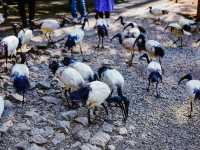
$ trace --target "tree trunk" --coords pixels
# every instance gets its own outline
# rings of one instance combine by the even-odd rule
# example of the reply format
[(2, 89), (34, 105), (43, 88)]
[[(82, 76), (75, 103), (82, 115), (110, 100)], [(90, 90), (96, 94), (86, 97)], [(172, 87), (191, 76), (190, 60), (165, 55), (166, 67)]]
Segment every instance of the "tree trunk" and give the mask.
[(200, 21), (200, 0), (198, 0), (197, 9), (197, 21)]

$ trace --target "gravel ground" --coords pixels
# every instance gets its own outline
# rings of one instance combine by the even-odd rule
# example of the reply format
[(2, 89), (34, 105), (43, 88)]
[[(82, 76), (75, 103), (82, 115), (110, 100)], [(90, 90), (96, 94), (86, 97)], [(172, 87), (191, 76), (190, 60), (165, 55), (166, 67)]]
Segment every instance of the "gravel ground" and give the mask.
[[(33, 89), (30, 90), (26, 96), (26, 103), (23, 108), (18, 101), (13, 98), (14, 91), (6, 74), (0, 74), (3, 79), (3, 83), (7, 83), (11, 98), (6, 101), (6, 107), (5, 112), (0, 122), (0, 132), (2, 132), (0, 139), (0, 150), (15, 150), (16, 146), (30, 150), (42, 150), (46, 149), (51, 150), (80, 149), (84, 150), (103, 149), (115, 150), (150, 149), (199, 149), (200, 145), (200, 124), (199, 120), (200, 116), (200, 109), (198, 100), (195, 103), (193, 117), (190, 119), (184, 116), (189, 110), (189, 106), (186, 93), (184, 88), (184, 84), (178, 86), (177, 82), (180, 77), (187, 73), (192, 72), (194, 78), (199, 79), (199, 74), (200, 58), (198, 46), (194, 46), (194, 41), (199, 38), (198, 33), (189, 37), (184, 37), (185, 46), (182, 49), (171, 44), (174, 37), (168, 32), (164, 32), (165, 25), (154, 25), (151, 19), (136, 19), (130, 16), (127, 20), (134, 21), (144, 26), (148, 33), (148, 38), (160, 41), (166, 47), (166, 54), (163, 60), (164, 75), (163, 76), (163, 84), (160, 84), (159, 89), (161, 95), (160, 99), (155, 97), (155, 90), (151, 90), (150, 93), (146, 92), (147, 80), (145, 69), (147, 65), (145, 62), (139, 62), (138, 57), (142, 54), (137, 54), (133, 61), (135, 62), (131, 68), (127, 67), (125, 61), (128, 57), (126, 51), (115, 41), (111, 42), (107, 38), (105, 50), (95, 50), (94, 47), (97, 42), (95, 31), (91, 30), (88, 31), (84, 41), (84, 48), (86, 57), (89, 61), (88, 63), (96, 71), (100, 64), (104, 62), (108, 62), (122, 73), (125, 79), (126, 83), (124, 90), (125, 95), (130, 99), (130, 110), (129, 117), (126, 124), (121, 123), (122, 117), (120, 111), (113, 109), (110, 113), (114, 123), (107, 123), (103, 120), (107, 118), (103, 109), (99, 108), (98, 117), (93, 124), (88, 127), (87, 120), (87, 111), (83, 108), (73, 111), (69, 111), (65, 105), (60, 93), (61, 89), (57, 85), (56, 81), (52, 80), (52, 76), (48, 69), (48, 58), (52, 55), (59, 55), (60, 48), (54, 50), (50, 49), (46, 50), (39, 50), (44, 52), (40, 57), (36, 56), (28, 61), (31, 73), (31, 81)], [(110, 30), (110, 37), (121, 26), (116, 24)], [(82, 59), (79, 54), (75, 54), (78, 59)]]

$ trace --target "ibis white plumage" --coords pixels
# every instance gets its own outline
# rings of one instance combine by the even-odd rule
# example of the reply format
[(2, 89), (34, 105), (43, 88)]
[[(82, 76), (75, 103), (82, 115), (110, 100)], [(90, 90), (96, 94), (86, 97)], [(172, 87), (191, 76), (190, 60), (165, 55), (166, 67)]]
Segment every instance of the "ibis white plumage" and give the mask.
[(142, 39), (142, 42), (140, 39), (139, 42), (136, 42), (137, 38), (130, 37), (126, 38), (123, 33), (117, 33), (117, 34), (113, 36), (111, 40), (115, 39), (113, 38), (117, 38), (119, 39), (119, 43), (129, 52), (131, 53), (131, 58), (128, 62), (128, 65), (131, 66), (132, 64), (132, 59), (133, 61), (135, 51), (140, 51), (145, 49), (145, 40)]
[(115, 69), (112, 68), (108, 66), (103, 65), (105, 66), (103, 66), (98, 69), (98, 73), (99, 79), (103, 82), (104, 82), (109, 85), (110, 89), (111, 88), (113, 94), (113, 91), (117, 89), (118, 96), (123, 96), (123, 93), (124, 81), (125, 83), (124, 78), (120, 72)]
[(186, 85), (186, 90), (189, 98), (190, 104), (190, 109), (188, 117), (191, 117), (191, 115), (193, 111), (193, 101), (198, 100), (196, 99), (200, 99), (200, 80), (195, 80), (193, 79), (191, 74), (188, 74), (182, 77), (181, 78), (178, 83), (179, 85), (183, 80), (187, 80)]
[(11, 74), (11, 80), (13, 81), (13, 85), (16, 90), (18, 93), (23, 95), (23, 104), (24, 102), (24, 96), (30, 85), (29, 78), (29, 69), (26, 64), (24, 64), (26, 60), (25, 55), (21, 55), (21, 64), (16, 64), (12, 67)]
[(79, 72), (73, 68), (71, 67), (64, 67), (60, 66), (58, 62), (54, 61), (53, 61), (49, 63), (49, 67), (51, 70), (54, 75), (55, 73), (55, 75), (64, 85), (64, 93), (67, 97), (68, 106), (70, 107), (69, 98), (68, 100), (68, 95), (70, 92), (78, 89), (85, 84), (85, 82), (83, 78)]
[(94, 81), (87, 84), (76, 91), (70, 93), (70, 99), (73, 101), (77, 101), (81, 102), (88, 107), (88, 118), (89, 122), (91, 122), (90, 117), (90, 109), (94, 109), (94, 108), (102, 105), (106, 111), (107, 114), (109, 112), (104, 104), (104, 103), (108, 97), (109, 99), (110, 93), (111, 95), (111, 90), (107, 84), (99, 81)]
[(146, 71), (147, 69), (148, 82), (148, 86), (147, 91), (151, 90), (150, 89), (151, 82), (152, 83), (156, 83), (156, 91), (157, 95), (155, 96), (159, 97), (158, 86), (159, 83), (162, 82), (162, 68), (159, 62), (155, 61), (150, 61), (150, 60), (147, 54), (143, 54), (140, 58), (140, 60), (144, 58), (147, 60), (148, 65)]
[(5, 19), (3, 16), (3, 14), (0, 14), (0, 24), (4, 23)]
[(71, 67), (78, 71), (81, 75), (85, 81), (89, 81), (89, 82), (93, 81), (97, 79), (96, 75), (92, 69), (88, 64), (84, 63), (81, 62), (69, 57), (64, 57), (63, 62), (64, 65), (67, 66)]
[(83, 23), (81, 27), (81, 28), (76, 27), (74, 30), (70, 32), (65, 43), (65, 47), (67, 47), (69, 51), (70, 49), (71, 51), (71, 55), (73, 51), (73, 48), (77, 45), (79, 45), (82, 57), (83, 55), (82, 46), (82, 42), (85, 35), (85, 31), (84, 30), (86, 22), (88, 22), (88, 20), (89, 19), (85, 18)]
[(4, 102), (5, 104), (4, 99), (1, 95), (0, 98), (0, 117), (1, 119), (4, 109), (4, 104), (5, 106)]
[(101, 47), (103, 50), (104, 46), (104, 39), (107, 35), (108, 37), (108, 26), (109, 26), (106, 20), (101, 18), (97, 19), (96, 23), (97, 33), (99, 41), (97, 47), (98, 49), (100, 46), (100, 42), (102, 46)]
[(2, 39), (0, 43), (0, 58), (5, 58), (6, 60), (6, 70), (7, 68), (7, 62), (9, 57), (16, 57), (17, 51), (17, 49), (19, 45), (19, 40), (16, 36), (12, 35), (13, 36), (8, 36)]

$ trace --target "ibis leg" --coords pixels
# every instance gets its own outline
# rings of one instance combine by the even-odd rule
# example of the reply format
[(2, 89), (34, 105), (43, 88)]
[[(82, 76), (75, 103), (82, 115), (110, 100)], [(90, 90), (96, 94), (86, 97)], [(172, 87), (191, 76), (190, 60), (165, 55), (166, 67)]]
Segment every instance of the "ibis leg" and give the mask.
[(101, 104), (105, 110), (107, 115), (108, 115), (108, 110), (104, 103)]
[(150, 79), (148, 79), (148, 83), (147, 92), (149, 92), (151, 83)]

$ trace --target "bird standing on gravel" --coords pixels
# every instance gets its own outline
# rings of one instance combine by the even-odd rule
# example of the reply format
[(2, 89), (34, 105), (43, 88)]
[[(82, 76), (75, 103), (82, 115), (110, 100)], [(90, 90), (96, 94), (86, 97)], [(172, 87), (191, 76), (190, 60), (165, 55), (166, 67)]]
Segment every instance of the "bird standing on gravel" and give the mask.
[(21, 47), (19, 40), (16, 36), (12, 35), (10, 36), (8, 36), (2, 39), (0, 43), (0, 56), (1, 58), (5, 58), (6, 60), (6, 69), (7, 71), (7, 66), (8, 58), (11, 57), (15, 57), (16, 59), (17, 50), (20, 46)]
[(178, 83), (180, 86), (180, 83), (184, 80), (189, 80), (186, 83), (186, 90), (188, 94), (189, 97), (190, 107), (189, 115), (186, 116), (191, 117), (191, 115), (193, 111), (193, 101), (198, 100), (200, 100), (200, 80), (195, 80), (193, 79), (191, 74), (188, 74), (182, 77), (181, 78)]
[(100, 46), (100, 42), (101, 44), (101, 48), (104, 49), (104, 39), (107, 35), (108, 38), (108, 24), (105, 19), (100, 18), (98, 19), (97, 19), (95, 28), (97, 28), (97, 33), (99, 41), (97, 47), (98, 49)]
[(26, 92), (30, 86), (29, 79), (29, 69), (25, 63), (26, 62), (26, 58), (25, 54), (21, 54), (21, 62), (20, 64), (16, 64), (12, 67), (11, 74), (11, 80), (13, 81), (13, 85), (16, 90), (18, 93), (23, 95), (23, 99), (22, 104), (24, 104), (25, 100), (24, 102), (24, 97)]
[(64, 27), (65, 23), (66, 25), (67, 20), (64, 18), (63, 17), (61, 21), (59, 21), (55, 19), (46, 19), (42, 20), (39, 24), (35, 22), (37, 21), (33, 20), (32, 23), (36, 28), (42, 29), (41, 30), (44, 36), (48, 41), (48, 42), (52, 42), (52, 33), (56, 30), (60, 28)]
[(153, 8), (151, 5), (149, 8), (149, 13), (155, 17), (157, 18), (153, 21), (156, 23), (160, 22), (160, 16), (164, 15), (169, 13), (169, 11), (157, 8)]
[(148, 84), (147, 91), (151, 90), (150, 89), (151, 82), (152, 83), (156, 83), (156, 93), (157, 95), (155, 96), (159, 97), (158, 86), (158, 85), (161, 81), (162, 84), (162, 68), (160, 64), (161, 63), (159, 63), (155, 61), (150, 61), (148, 56), (149, 55), (145, 54), (143, 55), (138, 59), (143, 60), (141, 59), (145, 58), (148, 64), (147, 69), (148, 80)]
[(81, 27), (82, 28), (76, 28), (70, 33), (69, 34), (65, 43), (65, 47), (69, 48), (67, 49), (71, 51), (71, 56), (73, 52), (73, 48), (77, 45), (79, 45), (81, 54), (84, 59), (83, 55), (82, 46), (83, 39), (85, 35), (85, 31), (84, 30), (86, 22), (88, 22), (88, 20), (89, 19), (85, 18), (83, 23)]

